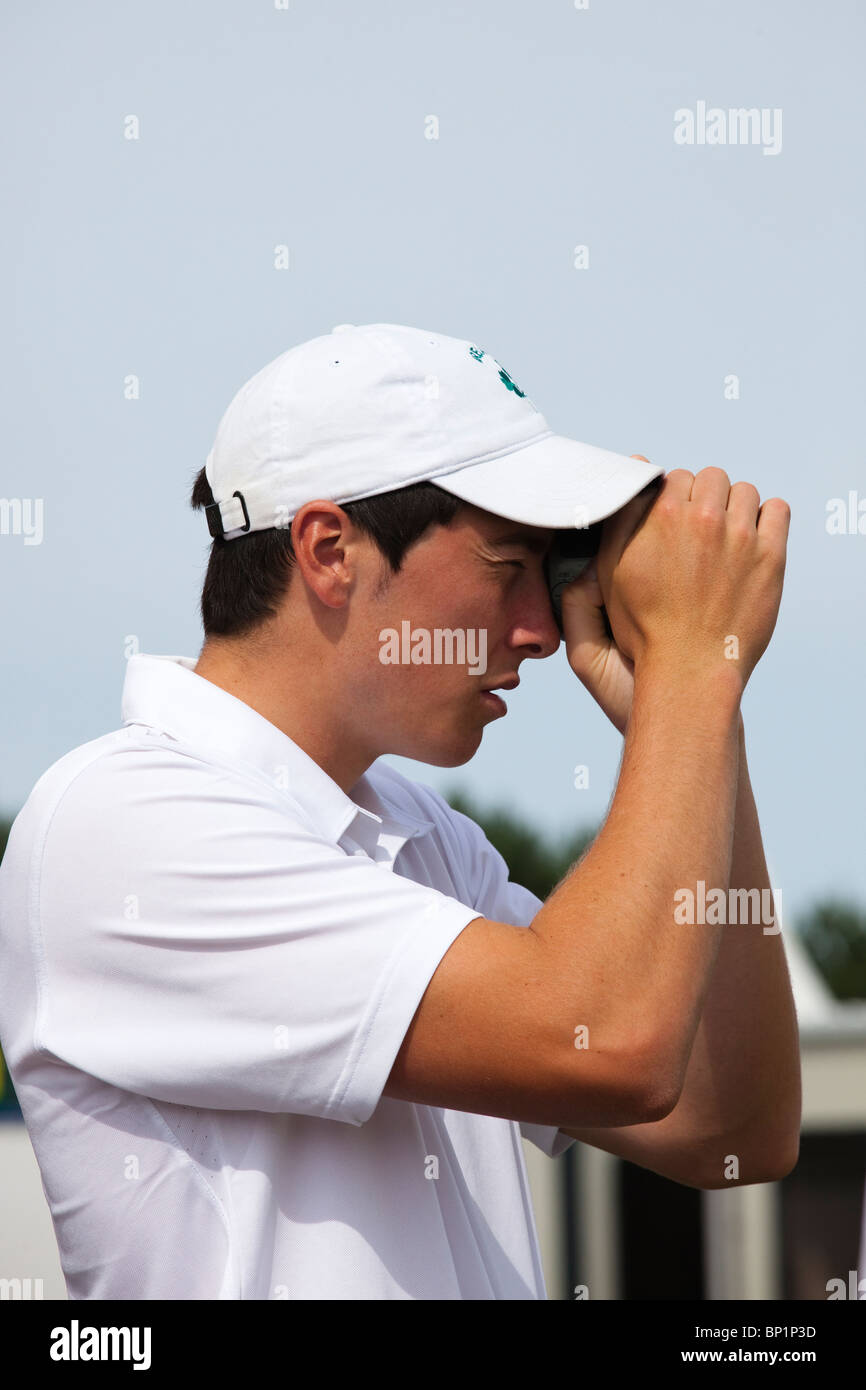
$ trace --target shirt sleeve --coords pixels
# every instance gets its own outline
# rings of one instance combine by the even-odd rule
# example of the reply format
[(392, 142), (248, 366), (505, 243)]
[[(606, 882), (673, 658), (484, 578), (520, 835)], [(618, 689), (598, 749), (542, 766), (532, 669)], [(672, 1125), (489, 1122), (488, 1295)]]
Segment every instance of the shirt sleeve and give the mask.
[(549, 1157), (554, 1158), (558, 1157), (577, 1141), (558, 1127), (537, 1125), (520, 1122), (519, 1126), (522, 1138), (529, 1141)]
[[(510, 879), (508, 867), (503, 857), (489, 841), (480, 826), (469, 817), (452, 809), (439, 795), (428, 788), (438, 803), (440, 812), (450, 817), (458, 836), (464, 860), (466, 878), (471, 886), (470, 897), (481, 914), (491, 920), (524, 926), (531, 922), (544, 903), (534, 893)], [(558, 1157), (576, 1141), (557, 1127), (519, 1122), (521, 1136), (532, 1143), (549, 1157)]]
[(101, 759), (76, 780), (55, 809), (35, 866), (39, 888), (31, 909), (39, 942), (40, 982), (35, 1045), (77, 1068), (125, 1091), (193, 1107), (297, 1113), (360, 1125), (372, 1115), (426, 986), (451, 943), (480, 910), (338, 847), (276, 804), (271, 789), (235, 780), (223, 769), (176, 755), (159, 773), (160, 795), (153, 795), (153, 765), (129, 768), (132, 752)]

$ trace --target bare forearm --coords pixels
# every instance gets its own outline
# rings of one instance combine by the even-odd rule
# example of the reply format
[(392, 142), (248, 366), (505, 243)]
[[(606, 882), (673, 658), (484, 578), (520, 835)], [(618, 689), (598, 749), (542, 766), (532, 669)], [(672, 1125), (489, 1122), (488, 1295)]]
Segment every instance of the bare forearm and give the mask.
[[(557, 995), (551, 1001), (551, 1017), (589, 1023), (589, 1054), (633, 1059), (633, 1070), (658, 1097), (680, 1093), (723, 928), (686, 926), (674, 920), (675, 893), (697, 879), (726, 882), (730, 872), (737, 773), (738, 696), (722, 676), (710, 686), (671, 680), (668, 673), (638, 674), (616, 794), (604, 826), (586, 857), (553, 893), (533, 921)], [(584, 1002), (587, 1013), (574, 1012)]]
[[(645, 1167), (679, 1183), (702, 1188), (724, 1188), (774, 1180), (788, 1173), (796, 1161), (801, 1107), (797, 1024), (780, 934), (764, 934), (765, 923), (725, 926), (679, 1101), (669, 1115), (654, 1123), (613, 1128), (563, 1127), (572, 1137)], [(737, 790), (730, 887), (769, 889), (768, 875), (746, 760), (742, 721), (739, 734)]]
[[(765, 921), (728, 922), (723, 933), (678, 1108), (697, 1133), (704, 1134), (704, 1157), (710, 1176), (724, 1177), (727, 1155), (737, 1152), (742, 1182), (779, 1163), (780, 1156), (790, 1155), (793, 1164), (800, 1126), (801, 1094), (798, 1029), (782, 937), (769, 912)], [(743, 723), (739, 729), (739, 764), (730, 889), (759, 889), (761, 905), (770, 901), (770, 884), (754, 797), (748, 771)]]

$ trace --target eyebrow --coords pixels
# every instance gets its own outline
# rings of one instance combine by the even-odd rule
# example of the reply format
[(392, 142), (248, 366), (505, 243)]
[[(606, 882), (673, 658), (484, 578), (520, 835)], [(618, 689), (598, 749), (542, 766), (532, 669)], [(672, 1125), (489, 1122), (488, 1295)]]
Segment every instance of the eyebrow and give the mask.
[(495, 536), (492, 540), (493, 545), (520, 544), (536, 554), (541, 554), (545, 552), (551, 543), (551, 538), (546, 539), (523, 531), (514, 530)]

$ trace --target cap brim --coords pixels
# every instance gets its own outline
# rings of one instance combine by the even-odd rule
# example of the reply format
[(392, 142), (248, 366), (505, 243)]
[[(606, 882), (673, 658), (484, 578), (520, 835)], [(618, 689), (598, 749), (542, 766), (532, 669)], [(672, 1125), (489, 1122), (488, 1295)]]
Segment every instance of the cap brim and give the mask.
[(540, 527), (565, 528), (589, 526), (613, 514), (638, 494), (647, 484), (664, 473), (663, 468), (552, 433), (510, 453), (430, 479), (440, 487), (467, 502), (510, 520)]

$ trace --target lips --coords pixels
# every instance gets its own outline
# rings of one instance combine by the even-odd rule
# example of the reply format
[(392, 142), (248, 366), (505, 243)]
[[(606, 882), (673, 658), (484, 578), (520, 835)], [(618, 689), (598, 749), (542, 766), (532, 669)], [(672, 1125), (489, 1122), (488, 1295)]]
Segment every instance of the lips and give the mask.
[(520, 683), (518, 675), (514, 675), (491, 687), (483, 687), (484, 692), (491, 693), (496, 690), (500, 690), (508, 691), (516, 688)]

